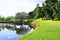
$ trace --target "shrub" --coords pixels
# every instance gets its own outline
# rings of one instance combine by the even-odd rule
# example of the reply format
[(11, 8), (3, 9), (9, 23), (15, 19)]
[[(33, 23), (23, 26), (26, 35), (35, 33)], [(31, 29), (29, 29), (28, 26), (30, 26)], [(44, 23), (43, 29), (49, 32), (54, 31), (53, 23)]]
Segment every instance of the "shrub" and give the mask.
[(59, 18), (55, 18), (52, 20), (57, 21), (59, 20)]
[(31, 24), (33, 27), (34, 28), (39, 28), (40, 24), (39, 20), (33, 20), (35, 21), (31, 22)]

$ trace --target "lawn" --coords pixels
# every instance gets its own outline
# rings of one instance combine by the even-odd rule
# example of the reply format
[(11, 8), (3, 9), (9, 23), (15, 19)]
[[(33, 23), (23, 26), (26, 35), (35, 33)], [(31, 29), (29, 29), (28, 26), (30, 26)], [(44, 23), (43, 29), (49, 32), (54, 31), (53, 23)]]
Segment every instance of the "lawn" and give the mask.
[(32, 33), (25, 35), (18, 39), (19, 40), (60, 40), (60, 21), (56, 21), (48, 20), (41, 20), (39, 19), (34, 22), (39, 21), (40, 26), (38, 27), (37, 25), (37, 29), (35, 29)]

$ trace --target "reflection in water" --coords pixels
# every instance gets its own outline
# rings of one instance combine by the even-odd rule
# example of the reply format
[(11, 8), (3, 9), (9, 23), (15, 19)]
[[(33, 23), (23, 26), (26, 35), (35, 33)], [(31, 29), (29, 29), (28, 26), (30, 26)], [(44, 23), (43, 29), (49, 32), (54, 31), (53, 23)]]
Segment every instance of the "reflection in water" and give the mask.
[(20, 27), (19, 28), (15, 28), (17, 34), (24, 34), (28, 33), (31, 29), (28, 25), (20, 25)]
[(31, 29), (28, 25), (15, 25), (2, 23), (2, 25), (0, 22), (0, 40), (17, 40), (17, 38), (29, 32)]

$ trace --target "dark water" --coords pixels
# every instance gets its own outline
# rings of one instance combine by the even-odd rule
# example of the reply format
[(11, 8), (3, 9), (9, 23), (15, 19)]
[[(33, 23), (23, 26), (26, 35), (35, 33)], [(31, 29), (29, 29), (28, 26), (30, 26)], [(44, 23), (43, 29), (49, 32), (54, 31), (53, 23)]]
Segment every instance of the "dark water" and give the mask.
[[(17, 25), (15, 26), (11, 24), (8, 24), (8, 25), (4, 23), (5, 24), (1, 24), (0, 22), (0, 40), (16, 40), (23, 35), (27, 33), (30, 29), (30, 26), (29, 29), (26, 30), (26, 28), (24, 29), (22, 29), (20, 25)], [(25, 26), (27, 26), (26, 24)], [(27, 30), (28, 30), (28, 31), (27, 32)]]

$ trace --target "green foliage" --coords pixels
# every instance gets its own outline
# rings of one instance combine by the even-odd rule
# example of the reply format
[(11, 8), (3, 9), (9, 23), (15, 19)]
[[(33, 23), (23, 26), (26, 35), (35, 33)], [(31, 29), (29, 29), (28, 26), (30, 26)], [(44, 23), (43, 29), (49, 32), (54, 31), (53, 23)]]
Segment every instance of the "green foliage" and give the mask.
[(15, 17), (11, 16), (5, 18), (5, 22), (14, 22), (15, 21)]
[(5, 18), (0, 16), (0, 22), (4, 22), (5, 20)]
[(50, 19), (55, 20), (55, 18), (59, 20), (60, 20), (60, 1), (56, 0), (46, 0), (43, 4), (43, 6), (41, 8), (38, 3), (36, 7), (32, 12), (30, 12), (28, 16), (35, 19), (37, 18)]
[(49, 18), (53, 20), (55, 20), (55, 18), (59, 20), (60, 16), (60, 11), (59, 10), (60, 6), (59, 8), (60, 3), (59, 5), (60, 1), (59, 3), (58, 0), (46, 0), (44, 4), (43, 5), (44, 12), (45, 16), (43, 17), (48, 18)]
[(20, 20), (21, 19), (26, 19), (28, 15), (26, 12), (18, 12), (17, 14), (16, 12), (16, 17), (15, 15), (16, 19)]
[(34, 10), (35, 11), (29, 12), (28, 16), (31, 18), (35, 18), (34, 19), (42, 17), (42, 9), (39, 5), (38, 3), (36, 7)]
[(33, 20), (31, 23), (31, 25), (34, 29), (39, 28), (40, 24), (41, 23), (37, 20)]
[(34, 11), (28, 13), (28, 19), (34, 18), (33, 17), (33, 12)]
[(0, 22), (14, 22), (15, 21), (15, 17), (11, 16), (4, 18), (6, 17), (1, 17), (0, 15)]
[(25, 12), (20, 12), (16, 13), (16, 17), (15, 15), (16, 21), (15, 19), (16, 24), (23, 24), (24, 23), (24, 19), (27, 19), (28, 14)]

